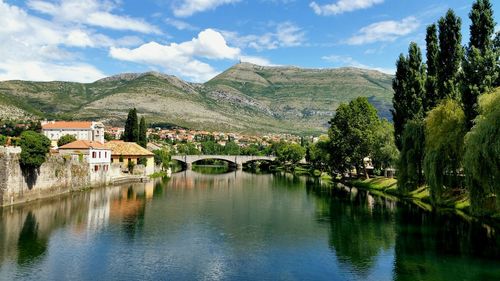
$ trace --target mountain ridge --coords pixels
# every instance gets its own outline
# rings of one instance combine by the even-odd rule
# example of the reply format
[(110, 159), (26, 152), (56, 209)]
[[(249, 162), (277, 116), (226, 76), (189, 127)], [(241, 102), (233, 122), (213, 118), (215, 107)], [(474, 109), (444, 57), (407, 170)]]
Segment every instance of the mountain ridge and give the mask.
[(91, 83), (63, 82), (59, 81), (41, 82), (14, 80), (0, 82), (0, 106), (13, 108), (14, 112), (46, 118), (75, 119), (97, 119), (110, 124), (120, 124), (126, 117), (128, 109), (134, 107), (151, 122), (164, 122), (190, 128), (247, 132), (321, 133), (326, 130), (327, 124), (337, 106), (358, 96), (366, 96), (377, 108), (381, 116), (390, 118), (389, 112), (392, 95), (391, 83), (392, 76), (378, 71), (355, 68), (313, 69), (290, 66), (261, 66), (248, 63), (238, 63), (205, 83), (195, 83), (187, 82), (175, 76), (156, 72), (134, 73), (123, 73), (100, 79)]

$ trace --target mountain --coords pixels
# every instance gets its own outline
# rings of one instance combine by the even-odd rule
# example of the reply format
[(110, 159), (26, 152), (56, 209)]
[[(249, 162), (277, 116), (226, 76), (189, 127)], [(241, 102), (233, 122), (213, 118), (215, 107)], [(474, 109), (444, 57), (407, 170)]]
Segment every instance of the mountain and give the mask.
[(98, 119), (109, 124), (122, 124), (130, 108), (136, 107), (139, 113), (145, 115), (149, 122), (163, 122), (191, 128), (256, 133), (278, 132), (289, 133), (317, 133), (326, 131), (327, 124), (339, 104), (360, 96), (365, 96), (377, 107), (380, 115), (389, 119), (392, 95), (391, 82), (392, 76), (377, 71), (352, 68), (326, 69), (305, 69), (294, 67), (265, 67), (241, 62), (203, 84), (188, 83), (176, 77), (155, 72), (122, 74), (109, 77), (91, 83), (11, 81), (0, 82), (0, 118), (19, 118), (25, 116), (38, 116), (46, 118), (77, 119)]

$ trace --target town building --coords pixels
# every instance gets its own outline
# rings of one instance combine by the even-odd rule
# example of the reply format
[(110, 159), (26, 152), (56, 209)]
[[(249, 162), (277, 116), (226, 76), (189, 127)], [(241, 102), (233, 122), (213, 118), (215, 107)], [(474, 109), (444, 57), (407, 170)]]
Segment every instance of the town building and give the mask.
[(127, 142), (119, 140), (114, 140), (103, 144), (109, 149), (111, 149), (111, 162), (114, 164), (120, 163), (124, 167), (128, 167), (130, 161), (135, 165), (138, 165), (140, 159), (145, 157), (145, 161), (144, 174), (149, 176), (155, 172), (154, 154), (141, 146), (134, 142)]
[(104, 126), (101, 122), (81, 121), (48, 121), (42, 122), (42, 133), (51, 140), (52, 147), (57, 147), (57, 142), (62, 136), (67, 135), (72, 135), (78, 140), (93, 141), (97, 142), (104, 143)]
[(64, 156), (67, 155), (71, 157), (73, 161), (85, 161), (89, 163), (90, 179), (91, 184), (108, 184), (111, 179), (111, 175), (110, 168), (112, 151), (101, 142), (82, 140), (78, 140), (62, 146), (58, 148), (59, 154)]

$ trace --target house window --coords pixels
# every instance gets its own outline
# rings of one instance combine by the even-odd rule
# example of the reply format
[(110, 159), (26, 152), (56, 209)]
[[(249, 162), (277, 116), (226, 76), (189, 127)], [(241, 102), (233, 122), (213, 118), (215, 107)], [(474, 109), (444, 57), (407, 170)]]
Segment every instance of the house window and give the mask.
[(107, 152), (105, 152), (104, 157), (107, 158)]
[(99, 166), (97, 165), (96, 166), (95, 164), (94, 169), (96, 173), (99, 169)]
[(96, 152), (92, 152), (92, 158), (96, 158)]
[(99, 158), (101, 158), (101, 151), (99, 151)]

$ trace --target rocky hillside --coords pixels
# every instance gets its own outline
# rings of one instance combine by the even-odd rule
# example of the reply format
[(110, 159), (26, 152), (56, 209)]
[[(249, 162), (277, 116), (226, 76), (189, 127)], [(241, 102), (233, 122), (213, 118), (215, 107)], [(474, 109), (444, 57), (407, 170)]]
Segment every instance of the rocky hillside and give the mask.
[(193, 128), (247, 132), (271, 132), (318, 133), (326, 130), (327, 123), (340, 103), (347, 102), (357, 96), (366, 96), (378, 109), (381, 116), (390, 118), (389, 112), (392, 95), (391, 84), (391, 76), (375, 71), (352, 68), (328, 69), (304, 69), (293, 67), (264, 67), (246, 63), (242, 63), (234, 66), (204, 84), (191, 84), (172, 76), (152, 72), (137, 74), (122, 74), (102, 79), (92, 83), (8, 81), (0, 82), (0, 109), (6, 108), (17, 117), (33, 115), (48, 118), (79, 119), (98, 119), (111, 124), (119, 124), (125, 119), (129, 108), (135, 107), (151, 122), (164, 122)]

